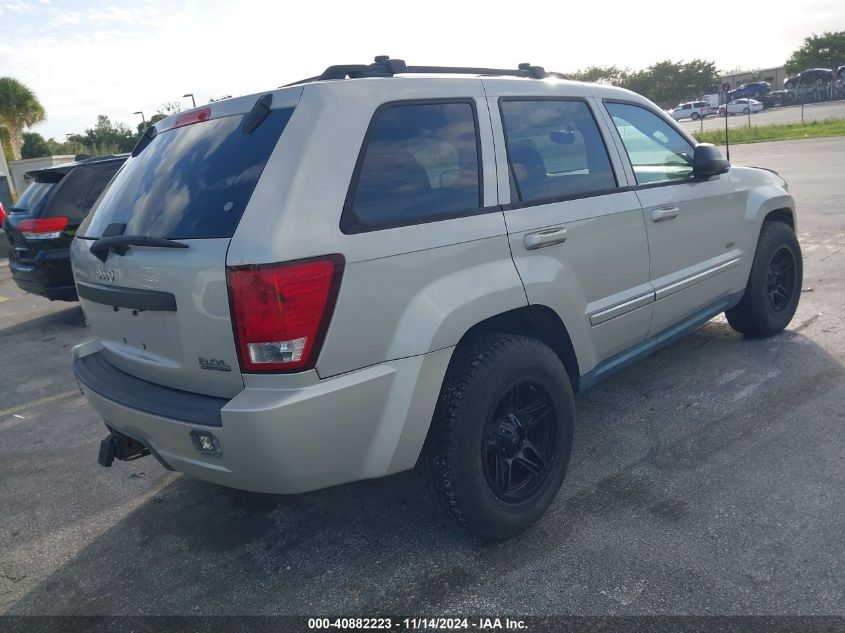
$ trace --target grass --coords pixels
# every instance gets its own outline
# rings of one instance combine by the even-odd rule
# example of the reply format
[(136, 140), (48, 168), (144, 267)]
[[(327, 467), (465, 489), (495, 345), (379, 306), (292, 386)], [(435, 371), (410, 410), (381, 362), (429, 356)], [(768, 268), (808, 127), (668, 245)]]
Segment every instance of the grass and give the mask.
[[(741, 144), (768, 141), (802, 139), (845, 135), (845, 119), (827, 119), (810, 121), (803, 124), (775, 124), (746, 127), (748, 126), (731, 127), (729, 131), (729, 140), (731, 144)], [(723, 128), (718, 130), (693, 131), (692, 135), (700, 142), (704, 142), (723, 145), (725, 132)]]

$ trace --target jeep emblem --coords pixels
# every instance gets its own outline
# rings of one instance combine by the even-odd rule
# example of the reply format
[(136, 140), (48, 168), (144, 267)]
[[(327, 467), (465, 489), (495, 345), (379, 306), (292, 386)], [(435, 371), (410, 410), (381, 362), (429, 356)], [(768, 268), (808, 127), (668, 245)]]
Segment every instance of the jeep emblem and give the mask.
[(104, 281), (113, 282), (115, 277), (115, 273), (113, 269), (103, 265), (98, 265), (96, 271), (96, 275), (97, 279)]

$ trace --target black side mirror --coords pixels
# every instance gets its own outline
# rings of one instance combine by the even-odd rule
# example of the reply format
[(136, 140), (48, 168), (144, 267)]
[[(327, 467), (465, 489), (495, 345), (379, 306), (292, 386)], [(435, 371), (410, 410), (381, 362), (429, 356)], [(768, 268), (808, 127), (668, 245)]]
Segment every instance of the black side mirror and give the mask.
[(729, 161), (723, 158), (717, 147), (712, 144), (706, 143), (701, 143), (696, 146), (694, 150), (693, 161), (693, 176), (697, 178), (707, 178), (729, 172), (730, 166)]

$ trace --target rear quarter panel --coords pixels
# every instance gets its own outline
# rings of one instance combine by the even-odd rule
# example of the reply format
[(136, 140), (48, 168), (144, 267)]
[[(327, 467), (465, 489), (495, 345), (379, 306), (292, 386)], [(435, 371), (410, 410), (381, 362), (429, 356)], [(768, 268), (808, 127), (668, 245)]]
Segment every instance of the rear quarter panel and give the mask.
[[(346, 262), (337, 303), (316, 368), (321, 377), (333, 376), (388, 360), (413, 356), (453, 346), (469, 328), (485, 318), (527, 304), (524, 291), (511, 259), (504, 219), (498, 204), (495, 156), (484, 90), (479, 79), (421, 79), (394, 77), (306, 85), (300, 102), (263, 174), (230, 245), (226, 264), (235, 265), (277, 262), (340, 253)], [(471, 99), (475, 105), (480, 133), (483, 211), (464, 217), (345, 235), (340, 228), (341, 213), (367, 129), (377, 108), (387, 102), (435, 99)]]

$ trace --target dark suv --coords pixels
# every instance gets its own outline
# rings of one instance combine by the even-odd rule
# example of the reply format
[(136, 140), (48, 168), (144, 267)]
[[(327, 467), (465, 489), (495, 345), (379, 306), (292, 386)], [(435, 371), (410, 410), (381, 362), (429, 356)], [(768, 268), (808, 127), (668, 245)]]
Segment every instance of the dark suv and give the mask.
[(815, 85), (820, 82), (823, 83), (831, 83), (834, 79), (834, 73), (832, 69), (818, 68), (805, 70), (792, 77), (787, 78), (784, 82), (784, 88), (789, 89), (793, 89), (801, 85)]
[(21, 196), (16, 205), (10, 208), (3, 224), (9, 243), (9, 267), (15, 281), (21, 289), (54, 300), (75, 301), (77, 297), (68, 249), (78, 227), (102, 192), (125, 161), (128, 154), (95, 157), (54, 167), (28, 172), (33, 181)]
[(749, 98), (760, 99), (765, 95), (771, 91), (771, 85), (767, 82), (752, 82), (743, 84), (736, 89), (729, 92), (729, 100), (735, 100), (741, 98)]

